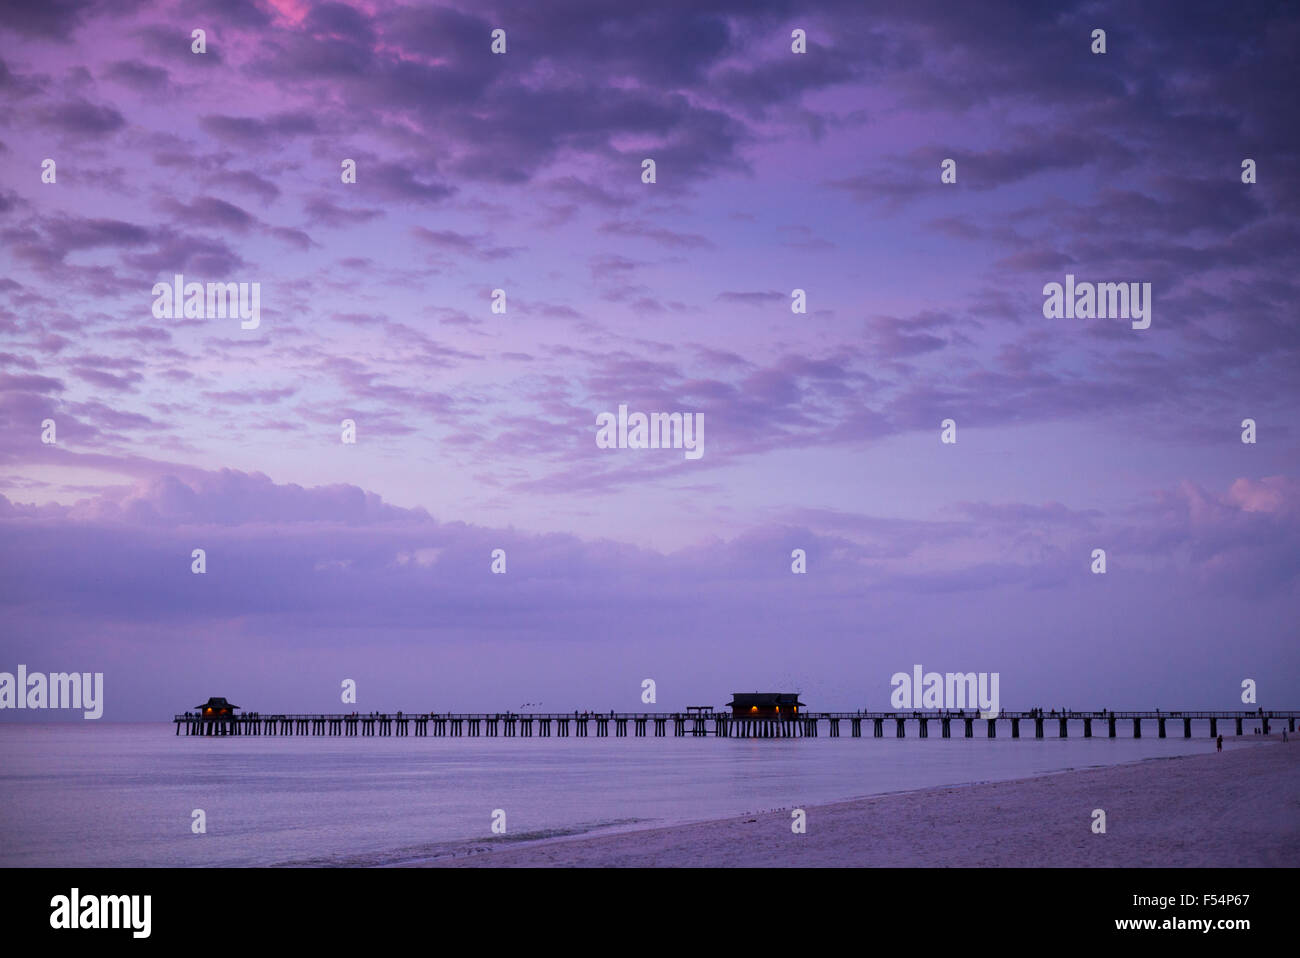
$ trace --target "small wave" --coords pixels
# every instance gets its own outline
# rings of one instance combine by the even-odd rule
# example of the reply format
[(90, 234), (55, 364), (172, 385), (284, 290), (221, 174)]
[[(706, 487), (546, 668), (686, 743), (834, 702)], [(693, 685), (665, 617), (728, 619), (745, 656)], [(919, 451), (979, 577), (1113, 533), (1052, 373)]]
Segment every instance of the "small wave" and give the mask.
[(489, 837), (433, 842), (382, 851), (334, 855), (290, 860), (276, 863), (273, 867), (340, 867), (344, 868), (397, 867), (419, 864), (444, 858), (465, 856), (488, 851), (495, 847), (583, 835), (599, 830), (641, 824), (651, 820), (642, 818), (619, 818), (587, 823), (496, 835)]

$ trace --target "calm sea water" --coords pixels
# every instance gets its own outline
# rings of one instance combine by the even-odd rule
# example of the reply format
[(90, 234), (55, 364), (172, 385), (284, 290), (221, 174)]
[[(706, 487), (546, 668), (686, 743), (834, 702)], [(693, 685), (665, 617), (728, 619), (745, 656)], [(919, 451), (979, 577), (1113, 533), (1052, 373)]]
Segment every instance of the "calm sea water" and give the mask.
[[(1019, 778), (1066, 769), (1209, 751), (1208, 729), (1194, 723), (1195, 739), (879, 739), (747, 740), (704, 738), (543, 738), (176, 738), (170, 725), (86, 723), (0, 726), (0, 866), (389, 865), (466, 852), (496, 842), (695, 821), (927, 787)], [(506, 811), (505, 838), (491, 835), (492, 813)], [(192, 810), (206, 812), (207, 834), (191, 833)]]

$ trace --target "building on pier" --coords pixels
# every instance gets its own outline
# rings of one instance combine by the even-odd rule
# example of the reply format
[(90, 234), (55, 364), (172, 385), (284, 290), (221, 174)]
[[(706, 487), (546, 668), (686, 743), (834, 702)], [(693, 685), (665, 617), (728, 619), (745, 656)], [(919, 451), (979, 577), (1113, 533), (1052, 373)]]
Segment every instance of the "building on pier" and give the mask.
[(798, 699), (798, 693), (764, 692), (733, 693), (732, 701), (727, 705), (734, 718), (782, 718), (793, 717), (800, 708), (807, 707)]
[(225, 697), (210, 697), (208, 701), (198, 706), (199, 712), (204, 718), (210, 718), (233, 717), (234, 711), (240, 707), (229, 702)]

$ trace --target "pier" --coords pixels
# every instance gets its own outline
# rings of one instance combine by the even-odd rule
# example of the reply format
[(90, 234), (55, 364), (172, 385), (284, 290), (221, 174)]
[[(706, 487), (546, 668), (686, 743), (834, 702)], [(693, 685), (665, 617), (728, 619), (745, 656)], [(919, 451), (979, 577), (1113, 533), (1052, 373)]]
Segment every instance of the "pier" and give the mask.
[(174, 715), (175, 734), (189, 736), (442, 737), (504, 737), (508, 738), (593, 737), (673, 737), (768, 738), (867, 737), (931, 737), (997, 738), (1000, 728), (1012, 738), (1044, 739), (1046, 728), (1055, 728), (1057, 737), (1142, 737), (1144, 724), (1161, 739), (1180, 732), (1183, 739), (1193, 738), (1193, 723), (1212, 739), (1223, 729), (1241, 737), (1247, 726), (1266, 734), (1283, 724), (1293, 734), (1300, 711), (1192, 711), (1000, 712), (996, 718), (985, 718), (975, 711), (810, 712), (753, 717), (695, 707), (687, 713), (338, 713), (334, 714), (188, 713)]

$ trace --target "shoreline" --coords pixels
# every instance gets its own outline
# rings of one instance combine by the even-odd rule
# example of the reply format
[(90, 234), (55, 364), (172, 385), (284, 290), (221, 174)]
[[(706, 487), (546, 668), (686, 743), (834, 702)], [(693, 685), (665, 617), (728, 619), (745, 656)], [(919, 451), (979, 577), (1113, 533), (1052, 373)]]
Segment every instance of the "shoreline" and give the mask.
[[(1015, 780), (961, 784), (887, 793), (835, 803), (805, 806), (806, 834), (793, 834), (789, 808), (701, 822), (556, 838), (517, 844), (478, 842), (465, 855), (405, 864), (396, 867), (1289, 867), (1300, 865), (1300, 742), (1283, 743), (1272, 735), (1229, 746), (1224, 752), (1142, 759), (1131, 763), (1068, 769)], [(1105, 812), (1106, 833), (1093, 833), (1095, 809)]]

